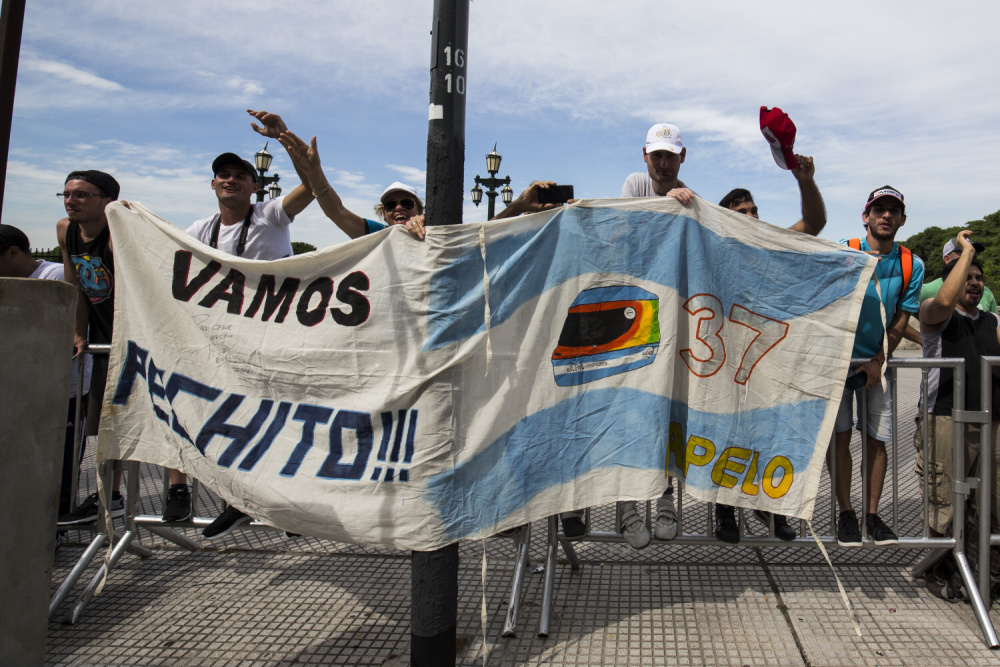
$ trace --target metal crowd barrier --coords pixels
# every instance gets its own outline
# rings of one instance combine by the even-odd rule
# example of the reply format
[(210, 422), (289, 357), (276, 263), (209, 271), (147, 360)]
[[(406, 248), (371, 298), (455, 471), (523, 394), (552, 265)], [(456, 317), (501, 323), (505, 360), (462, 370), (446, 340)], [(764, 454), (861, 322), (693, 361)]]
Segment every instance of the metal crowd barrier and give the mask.
[[(953, 537), (931, 537), (929, 532), (928, 479), (926, 462), (923, 484), (921, 536), (900, 536), (897, 544), (879, 546), (870, 541), (863, 518), (861, 522), (863, 549), (931, 549), (930, 553), (912, 569), (913, 576), (920, 577), (944, 555), (949, 553), (955, 560), (986, 643), (992, 649), (1000, 648), (1000, 643), (984, 602), (990, 596), (989, 545), (1000, 545), (1000, 534), (991, 534), (989, 497), (992, 463), (990, 398), (991, 394), (988, 367), (1000, 365), (1000, 357), (983, 358), (982, 411), (953, 410), (954, 431)], [(928, 462), (927, 403), (928, 371), (933, 368), (950, 368), (954, 370), (954, 399), (956, 405), (965, 406), (964, 359), (903, 358), (890, 360), (888, 366), (893, 403), (891, 453), (891, 492), (891, 528), (899, 536), (898, 384), (895, 369), (905, 368), (921, 370), (923, 461)], [(573, 571), (581, 567), (573, 545), (558, 530), (558, 515), (549, 516), (544, 566), (543, 597), (538, 637), (549, 636), (554, 592), (555, 569), (560, 546)], [(651, 543), (660, 544), (730, 546), (714, 537), (714, 505), (708, 504), (707, 532), (686, 532), (683, 502), (683, 482), (678, 480), (679, 487), (676, 492), (678, 533), (674, 539), (665, 541), (652, 537)], [(964, 548), (965, 502), (972, 489), (980, 489), (980, 545), (977, 582), (966, 558)], [(816, 545), (812, 537), (806, 537), (805, 522), (799, 519), (798, 536), (790, 542), (774, 537), (773, 517), (768, 536), (746, 536), (743, 512), (740, 508), (738, 517), (741, 539), (739, 546), (802, 548)], [(979, 477), (958, 478), (959, 471), (966, 470), (962, 426), (967, 423), (983, 424)], [(829, 467), (831, 501), (830, 534), (818, 536), (826, 547), (836, 547), (838, 508), (836, 497), (835, 467)], [(591, 531), (590, 509), (583, 517), (587, 531), (585, 537), (574, 542), (626, 543), (620, 532)], [(868, 464), (867, 429), (863, 427), (860, 471), (866, 470)], [(862, 474), (862, 509), (866, 506), (869, 488), (866, 477)], [(652, 534), (651, 501), (646, 501), (645, 524)], [(866, 402), (862, 401), (862, 424), (867, 418)], [(504, 636), (513, 636), (515, 628), (505, 626)], [(852, 366), (864, 363), (868, 359), (852, 359)], [(620, 525), (620, 503), (615, 525)], [(834, 455), (832, 442), (827, 457)]]
[[(990, 598), (990, 545), (1000, 545), (1000, 534), (991, 534), (990, 486), (993, 458), (990, 423), (992, 390), (990, 369), (1000, 365), (1000, 357), (983, 357), (982, 404), (980, 411), (954, 410), (955, 442), (954, 471), (965, 470), (962, 425), (968, 423), (982, 424), (979, 477), (956, 478), (953, 487), (953, 537), (931, 537), (929, 533), (928, 476), (924, 469), (921, 536), (900, 536), (897, 544), (878, 546), (869, 540), (864, 520), (860, 521), (864, 548), (932, 550), (910, 572), (919, 578), (944, 555), (950, 553), (955, 560), (969, 596), (977, 620), (989, 648), (1000, 648), (1000, 643), (983, 600)], [(195, 517), (183, 522), (164, 523), (160, 516), (136, 514), (139, 492), (139, 462), (127, 462), (125, 531), (110, 555), (110, 566), (114, 566), (126, 550), (144, 559), (153, 553), (137, 541), (139, 526), (189, 551), (200, 551), (200, 545), (174, 529), (181, 528), (204, 528), (212, 522), (211, 518)], [(964, 405), (964, 359), (905, 358), (888, 361), (893, 404), (891, 454), (891, 528), (899, 536), (898, 384), (895, 377), (896, 368), (921, 369), (923, 460), (928, 461), (927, 381), (930, 368), (950, 368), (955, 371), (954, 396), (956, 405)], [(573, 571), (582, 567), (572, 544), (559, 532), (557, 514), (547, 519), (543, 597), (538, 637), (549, 636), (558, 550), (561, 546)], [(505, 535), (514, 539), (516, 555), (507, 612), (501, 635), (515, 636), (524, 578), (529, 566), (530, 523)], [(668, 542), (652, 538), (658, 544), (730, 546), (714, 538), (713, 504), (709, 504), (705, 531), (686, 532), (682, 480), (677, 480), (677, 536)], [(980, 518), (978, 583), (964, 554), (965, 500), (973, 489), (980, 489)], [(56, 611), (110, 537), (94, 527), (94, 538), (51, 599), (49, 617)], [(767, 536), (746, 535), (743, 509), (737, 511), (742, 545), (797, 548), (812, 547), (815, 540), (806, 536), (805, 521), (799, 520), (798, 537), (788, 542), (774, 537), (773, 519)], [(838, 512), (835, 470), (831, 475), (830, 534), (819, 536), (826, 547), (835, 547)], [(626, 543), (620, 532), (592, 531), (589, 507), (583, 515), (588, 534), (579, 542)], [(104, 575), (104, 564), (89, 583), (67, 620), (72, 623), (78, 620)], [(78, 383), (73, 460), (79, 461), (83, 382)], [(862, 429), (861, 470), (867, 470), (867, 429)], [(106, 488), (111, 489), (111, 467), (103, 464), (100, 470)], [(238, 530), (276, 530), (255, 520)], [(92, 345), (85, 352), (89, 354), (108, 354), (110, 346)], [(196, 509), (200, 484), (191, 478), (192, 504)], [(645, 522), (652, 529), (651, 500), (646, 502)], [(868, 496), (867, 478), (862, 474), (862, 508)], [(164, 470), (163, 498), (165, 502), (170, 480)], [(76, 475), (73, 476), (73, 506), (78, 493)], [(861, 419), (866, 422), (867, 410), (863, 400)], [(853, 359), (852, 365), (863, 363), (866, 359)]]
[[(105, 533), (104, 522), (99, 520), (92, 525), (78, 526), (82, 528), (88, 528), (94, 533), (91, 542), (50, 599), (49, 615), (50, 619), (70, 593), (95, 557), (101, 552), (101, 548), (110, 541), (114, 545), (107, 564), (102, 564), (90, 581), (67, 618), (67, 622), (74, 623), (78, 620), (102, 581), (108, 566), (113, 568), (125, 551), (142, 558), (149, 558), (153, 553), (137, 541), (138, 531), (134, 519), (139, 493), (139, 462), (128, 462), (125, 466), (126, 484), (124, 533), (116, 543), (112, 521), (110, 528), (112, 535)], [(70, 511), (76, 509), (79, 490), (80, 451), (83, 405), (83, 384), (85, 360), (84, 355), (109, 355), (111, 345), (89, 345), (78, 357), (78, 379), (74, 421), (73, 452), (73, 466), (71, 478), (71, 500)], [(113, 467), (106, 462), (99, 467), (98, 471), (105, 489), (111, 489)], [(104, 508), (101, 504), (98, 509), (99, 516), (103, 514)]]

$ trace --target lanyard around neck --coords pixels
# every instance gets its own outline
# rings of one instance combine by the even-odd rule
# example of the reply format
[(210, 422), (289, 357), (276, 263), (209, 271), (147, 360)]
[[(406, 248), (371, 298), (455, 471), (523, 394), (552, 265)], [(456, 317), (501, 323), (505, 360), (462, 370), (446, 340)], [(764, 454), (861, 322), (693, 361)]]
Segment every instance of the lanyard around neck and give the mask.
[[(255, 207), (251, 204), (244, 221), (243, 221), (236, 250), (236, 256), (241, 257), (245, 251), (248, 233), (251, 223), (251, 218)], [(209, 243), (210, 247), (218, 249), (218, 239), (221, 223), (221, 214), (217, 214), (214, 223)]]

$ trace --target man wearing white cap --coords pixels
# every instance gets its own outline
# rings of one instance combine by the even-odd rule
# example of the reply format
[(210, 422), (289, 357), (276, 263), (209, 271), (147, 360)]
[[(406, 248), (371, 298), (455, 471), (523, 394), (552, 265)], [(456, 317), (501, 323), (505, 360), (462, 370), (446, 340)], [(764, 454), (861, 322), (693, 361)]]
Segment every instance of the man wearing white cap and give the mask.
[(665, 196), (673, 197), (686, 206), (691, 204), (695, 195), (678, 177), (680, 166), (685, 160), (686, 154), (680, 130), (674, 124), (658, 123), (649, 129), (643, 151), (643, 158), (647, 165), (647, 173), (638, 172), (630, 174), (624, 183), (621, 193), (622, 198)]
[[(647, 173), (635, 172), (628, 176), (621, 190), (621, 198), (672, 196), (685, 206), (692, 204), (695, 194), (678, 178), (680, 166), (685, 161), (686, 153), (679, 127), (666, 123), (657, 123), (648, 130), (642, 158), (647, 165)], [(646, 547), (652, 538), (649, 530), (637, 512), (635, 501), (625, 501), (620, 504), (620, 520), (619, 531), (630, 546), (639, 549)], [(667, 491), (657, 500), (657, 514), (654, 524), (654, 533), (658, 539), (669, 540), (677, 535), (677, 524), (673, 493), (673, 479), (669, 478)], [(577, 532), (583, 535), (582, 520), (568, 514), (561, 516), (565, 533)]]

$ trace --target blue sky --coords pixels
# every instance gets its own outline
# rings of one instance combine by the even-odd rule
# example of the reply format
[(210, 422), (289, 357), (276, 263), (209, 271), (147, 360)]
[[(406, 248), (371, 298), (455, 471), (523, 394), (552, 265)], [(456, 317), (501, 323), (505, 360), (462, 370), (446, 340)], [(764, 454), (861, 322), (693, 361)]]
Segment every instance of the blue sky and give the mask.
[[(869, 191), (888, 182), (905, 193), (909, 218), (900, 239), (931, 225), (952, 226), (1000, 209), (997, 117), (1000, 89), (996, 84), (998, 3), (967, 2), (959, 13), (930, 2), (635, 2), (476, 0), (471, 3), (467, 97), (465, 222), (485, 220), (485, 204), (476, 210), (468, 193), (475, 174), (486, 175), (484, 155), (496, 144), (517, 193), (536, 178), (574, 184), (578, 198), (617, 197), (628, 173), (645, 169), (640, 155), (646, 131), (656, 121), (679, 125), (689, 152), (680, 176), (689, 186), (713, 203), (737, 185), (753, 190), (762, 218), (786, 227), (800, 217), (795, 178), (775, 165), (757, 124), (759, 105), (782, 107), (798, 125), (797, 151), (813, 155), (829, 215), (826, 239), (861, 235), (860, 212)], [(71, 169), (94, 168), (112, 172), (122, 184), (122, 199), (137, 200), (181, 228), (216, 211), (209, 163), (220, 152), (236, 151), (250, 158), (265, 142), (250, 130), (246, 107), (279, 112), (299, 135), (317, 135), (327, 177), (353, 211), (369, 217), (381, 191), (396, 179), (412, 183), (424, 193), (432, 4), (431, 0), (305, 1), (270, 6), (239, 3), (32, 0), (27, 3), (2, 221), (25, 229), (35, 247), (55, 246), (55, 222), (64, 214), (56, 194)], [(347, 240), (313, 204), (293, 225), (292, 238), (324, 247)], [(282, 148), (270, 145), (287, 193), (295, 175)]]

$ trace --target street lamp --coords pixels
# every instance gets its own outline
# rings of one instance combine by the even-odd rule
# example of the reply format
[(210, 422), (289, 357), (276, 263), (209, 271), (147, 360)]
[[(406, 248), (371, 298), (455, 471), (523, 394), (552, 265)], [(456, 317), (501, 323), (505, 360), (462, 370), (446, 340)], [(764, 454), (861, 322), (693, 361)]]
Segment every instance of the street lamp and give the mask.
[[(475, 186), (471, 189), (473, 203), (478, 207), (484, 193), (482, 186), (486, 186), (485, 194), (488, 198), (488, 219), (493, 219), (495, 210), (495, 199), (499, 193), (505, 205), (509, 205), (513, 198), (513, 191), (510, 187), (511, 180), (509, 175), (502, 179), (495, 178), (503, 157), (497, 152), (495, 143), (494, 149), (486, 155), (487, 167), (490, 177), (483, 179), (477, 174), (475, 178)], [(497, 190), (501, 185), (505, 187), (498, 192)]]
[(280, 195), (281, 189), (277, 184), (281, 177), (276, 173), (272, 176), (266, 176), (265, 174), (270, 167), (273, 157), (267, 150), (268, 141), (262, 150), (255, 153), (255, 165), (258, 171), (257, 182), (258, 186), (257, 193), (257, 201), (260, 202), (264, 201), (266, 191), (273, 199)]

